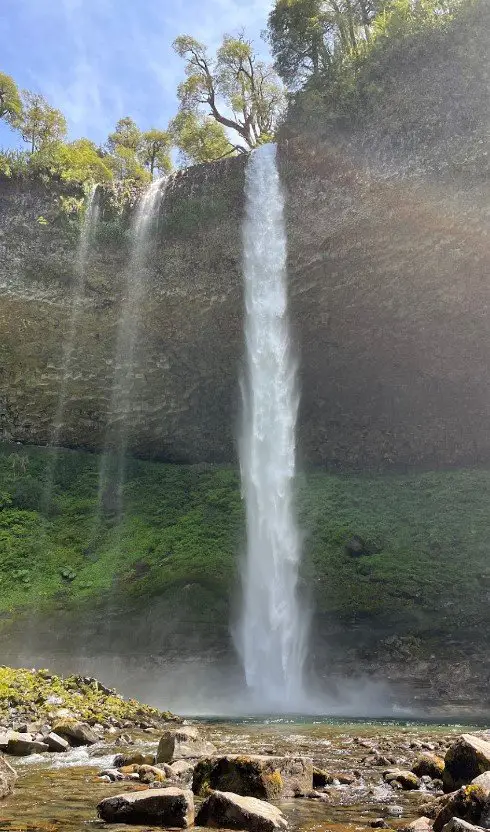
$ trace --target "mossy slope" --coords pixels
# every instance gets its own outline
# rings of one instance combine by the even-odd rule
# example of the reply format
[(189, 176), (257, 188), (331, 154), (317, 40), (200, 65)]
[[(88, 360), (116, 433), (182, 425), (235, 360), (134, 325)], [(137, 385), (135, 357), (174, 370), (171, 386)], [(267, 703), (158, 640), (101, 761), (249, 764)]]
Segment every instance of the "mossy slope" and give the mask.
[[(180, 595), (191, 586), (198, 589), (198, 603), (194, 603), (194, 621), (228, 620), (230, 602), (238, 582), (238, 562), (244, 546), (244, 517), (237, 471), (231, 467), (172, 465), (130, 460), (124, 492), (125, 512), (121, 525), (112, 515), (97, 516), (98, 456), (81, 452), (63, 451), (58, 456), (50, 506), (46, 506), (43, 494), (50, 460), (46, 449), (4, 445), (0, 457), (0, 609), (4, 614), (23, 609), (75, 606), (95, 603), (106, 597), (124, 596), (134, 604), (167, 596), (175, 609)], [(318, 612), (349, 620), (361, 616), (408, 617), (423, 628), (451, 632), (482, 623), (490, 581), (490, 571), (487, 564), (490, 470), (467, 469), (424, 473), (350, 476), (313, 471), (300, 477), (298, 497), (300, 520), (305, 533), (304, 587)], [(345, 545), (354, 534), (363, 539), (367, 553), (354, 557)]]

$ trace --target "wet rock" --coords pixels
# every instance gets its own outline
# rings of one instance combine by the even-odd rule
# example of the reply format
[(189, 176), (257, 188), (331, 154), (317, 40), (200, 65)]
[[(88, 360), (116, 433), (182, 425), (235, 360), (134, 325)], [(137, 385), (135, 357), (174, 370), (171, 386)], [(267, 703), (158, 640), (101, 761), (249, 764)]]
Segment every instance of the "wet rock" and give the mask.
[(384, 808), (383, 812), (386, 816), (391, 817), (401, 817), (403, 814), (403, 807), (399, 805), (394, 804), (390, 804)]
[(327, 785), (328, 779), (330, 775), (327, 771), (313, 767), (313, 789), (323, 788)]
[(171, 763), (179, 759), (197, 759), (201, 757), (210, 756), (216, 753), (216, 747), (211, 743), (201, 737), (195, 728), (183, 726), (166, 731), (162, 736), (159, 743), (156, 760), (157, 763)]
[(443, 775), (444, 789), (449, 792), (469, 783), (478, 776), (490, 770), (490, 742), (470, 734), (464, 734), (451, 745), (445, 756), (445, 766)]
[(434, 832), (442, 832), (443, 827), (454, 817), (467, 821), (472, 824), (485, 826), (488, 819), (490, 824), (490, 798), (487, 791), (480, 786), (471, 784), (463, 787), (454, 793), (448, 795), (440, 801), (441, 808), (434, 821)]
[(129, 772), (123, 772), (118, 769), (114, 768), (109, 768), (111, 769), (106, 769), (98, 773), (98, 777), (101, 779), (107, 780), (111, 782), (116, 782), (130, 780), (139, 780), (139, 776), (137, 773)]
[(116, 755), (113, 761), (113, 766), (116, 768), (120, 768), (132, 765), (154, 765), (156, 761), (156, 758), (154, 754), (147, 754), (135, 751), (133, 752), (124, 753)]
[(389, 824), (382, 818), (378, 818), (374, 820), (369, 823), (371, 828), (381, 828), (385, 829), (389, 828)]
[(11, 755), (18, 756), (28, 756), (35, 753), (46, 753), (49, 749), (47, 744), (33, 739), (31, 734), (24, 733), (10, 732), (6, 752)]
[(412, 767), (412, 772), (419, 777), (428, 776), (432, 778), (440, 778), (444, 770), (445, 763), (443, 759), (434, 754), (421, 754), (416, 759)]
[(210, 789), (268, 800), (283, 796), (293, 796), (298, 793), (304, 794), (311, 791), (313, 783), (313, 766), (311, 758), (303, 757), (287, 757), (256, 755), (249, 756), (239, 755), (229, 755), (221, 757), (214, 757), (199, 761), (194, 771), (193, 782), (193, 792), (205, 797)]
[(87, 724), (74, 720), (65, 718), (57, 722), (53, 727), (54, 732), (68, 740), (70, 746), (76, 747), (90, 745), (97, 743), (99, 739), (98, 735)]
[(49, 751), (54, 752), (65, 752), (69, 747), (69, 742), (64, 738), (54, 732), (51, 732), (45, 736), (44, 741), (48, 747)]
[(287, 828), (288, 824), (283, 814), (279, 808), (259, 799), (227, 792), (215, 791), (204, 802), (196, 818), (197, 825), (244, 830), (248, 832), (271, 832), (275, 830)]
[(1, 754), (0, 756), (0, 798), (3, 798), (12, 793), (17, 778), (17, 774), (15, 770)]
[(412, 790), (420, 788), (420, 780), (413, 772), (406, 770), (394, 768), (395, 769), (389, 769), (383, 772), (383, 779), (390, 784), (397, 783), (404, 790)]
[(473, 825), (466, 821), (458, 818), (452, 818), (443, 828), (443, 832), (483, 832), (482, 827), (477, 826)]
[(146, 824), (157, 826), (184, 828), (191, 826), (194, 822), (194, 803), (192, 791), (169, 787), (162, 789), (153, 789), (122, 794), (107, 798), (97, 805), (98, 815), (102, 820), (113, 823)]
[(389, 758), (385, 756), (381, 755), (377, 755), (372, 758), (371, 762), (373, 766), (377, 766), (386, 767), (394, 764), (394, 758)]
[(0, 753), (5, 753), (7, 749), (9, 738), (7, 733), (0, 733)]

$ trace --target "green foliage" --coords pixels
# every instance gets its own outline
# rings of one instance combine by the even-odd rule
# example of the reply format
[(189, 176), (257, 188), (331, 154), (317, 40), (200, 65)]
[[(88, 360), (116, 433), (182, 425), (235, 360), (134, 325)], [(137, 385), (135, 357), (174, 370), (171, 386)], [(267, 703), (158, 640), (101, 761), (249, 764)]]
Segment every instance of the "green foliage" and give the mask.
[(172, 168), (170, 153), (172, 145), (172, 137), (169, 131), (165, 131), (152, 129), (143, 133), (141, 137), (141, 143), (139, 151), (139, 157), (143, 165), (149, 170), (151, 175), (157, 170), (162, 174), (167, 174), (171, 172)]
[[(206, 47), (194, 38), (183, 34), (174, 41), (174, 49), (186, 62), (186, 80), (179, 85), (178, 92), (182, 112), (209, 115), (222, 126), (236, 133), (240, 144), (234, 145), (230, 142), (229, 149), (245, 146), (251, 149), (271, 139), (284, 108), (284, 96), (282, 86), (272, 67), (259, 60), (255, 54), (251, 42), (246, 40), (243, 35), (233, 38), (226, 35), (214, 59), (209, 56)], [(227, 110), (231, 112), (231, 116), (226, 115)]]
[[(49, 451), (33, 448), (14, 451), (6, 445), (0, 457), (0, 491), (3, 501), (0, 513), (0, 610), (31, 605), (96, 603), (106, 594), (119, 594), (128, 599), (163, 597), (171, 604), (184, 603), (189, 585), (199, 597), (198, 614), (203, 620), (222, 619), (238, 581), (238, 560), (244, 548), (244, 513), (237, 470), (227, 466), (181, 466), (129, 460), (124, 494), (125, 514), (121, 526), (97, 515), (98, 457), (83, 452), (60, 452), (55, 471), (52, 512), (43, 515), (40, 491), (46, 476)], [(490, 581), (487, 559), (487, 509), (490, 492), (490, 470), (463, 470), (447, 472), (354, 476), (310, 472), (300, 482), (298, 501), (300, 521), (305, 533), (304, 583), (311, 593), (316, 610), (346, 620), (356, 616), (383, 615), (446, 632), (481, 622)], [(345, 545), (354, 534), (365, 540), (369, 553), (353, 558)]]
[(173, 120), (170, 127), (174, 142), (179, 149), (183, 164), (195, 164), (208, 163), (237, 153), (230, 145), (223, 126), (211, 117), (198, 113), (181, 110)]
[(133, 119), (128, 116), (119, 120), (116, 125), (115, 131), (109, 135), (107, 143), (109, 152), (115, 153), (117, 149), (122, 147), (136, 154), (140, 146), (142, 134)]
[(66, 120), (60, 111), (50, 106), (42, 95), (25, 90), (22, 93), (22, 110), (15, 123), (21, 134), (24, 141), (29, 144), (31, 153), (38, 151), (53, 142), (57, 142), (63, 139), (67, 132)]
[(19, 90), (14, 80), (10, 76), (0, 72), (0, 119), (3, 119), (10, 125), (14, 127), (21, 114), (22, 106)]

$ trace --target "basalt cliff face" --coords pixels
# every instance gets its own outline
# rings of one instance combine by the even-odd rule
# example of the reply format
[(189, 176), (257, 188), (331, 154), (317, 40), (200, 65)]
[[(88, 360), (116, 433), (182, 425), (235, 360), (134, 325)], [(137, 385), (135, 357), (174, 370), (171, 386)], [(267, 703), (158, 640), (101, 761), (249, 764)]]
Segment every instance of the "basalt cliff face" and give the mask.
[[(302, 461), (338, 468), (420, 465), (454, 465), (490, 461), (490, 247), (488, 234), (490, 214), (489, 142), (490, 84), (488, 57), (490, 14), (484, 4), (476, 4), (448, 34), (430, 34), (422, 47), (415, 42), (406, 45), (388, 67), (381, 67), (384, 89), (370, 101), (364, 117), (330, 124), (298, 105), (282, 133), (279, 152), (287, 199), (290, 270), (291, 316), (300, 369), (301, 401), (299, 444)], [(158, 231), (149, 252), (136, 371), (132, 380), (132, 419), (129, 448), (136, 454), (178, 461), (234, 460), (243, 342), (242, 319), (241, 233), (244, 157), (182, 172), (171, 181), (161, 211)], [(67, 188), (4, 180), (0, 181), (0, 425), (5, 438), (42, 444), (48, 442), (61, 381), (62, 347), (67, 330), (75, 268), (77, 233), (61, 203)], [(131, 200), (116, 221), (107, 205), (87, 261), (85, 293), (60, 440), (63, 445), (99, 449), (103, 446), (115, 367), (115, 343), (129, 257)]]

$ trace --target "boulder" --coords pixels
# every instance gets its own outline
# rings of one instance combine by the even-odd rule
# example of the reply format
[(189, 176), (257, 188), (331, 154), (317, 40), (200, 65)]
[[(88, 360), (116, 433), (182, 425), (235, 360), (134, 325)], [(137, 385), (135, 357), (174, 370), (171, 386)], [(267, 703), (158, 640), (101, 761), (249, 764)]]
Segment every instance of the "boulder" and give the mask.
[(446, 796), (441, 802), (441, 807), (434, 821), (434, 832), (442, 832), (443, 827), (454, 817), (467, 821), (472, 824), (485, 826), (488, 819), (490, 822), (490, 798), (486, 790), (480, 786), (471, 784), (463, 787), (452, 794)]
[(27, 756), (36, 753), (43, 753), (49, 750), (48, 744), (33, 739), (31, 734), (25, 733), (18, 733), (13, 731), (9, 733), (8, 746), (7, 744), (6, 753), (16, 756)]
[(287, 828), (288, 824), (281, 810), (267, 802), (253, 797), (248, 797), (228, 792), (214, 791), (203, 803), (196, 819), (197, 826), (246, 830), (250, 832), (271, 832), (275, 830)]
[(62, 719), (53, 726), (53, 731), (64, 738), (68, 740), (69, 744), (74, 747), (92, 745), (99, 741), (98, 735), (86, 724), (76, 720), (70, 719)]
[(105, 821), (113, 823), (144, 824), (180, 828), (186, 828), (194, 824), (194, 803), (192, 791), (169, 787), (161, 789), (150, 789), (142, 791), (130, 792), (107, 798), (100, 802), (97, 807), (98, 816)]
[(156, 760), (157, 763), (169, 763), (181, 759), (196, 759), (203, 757), (214, 755), (216, 752), (216, 748), (213, 744), (202, 738), (196, 728), (184, 726), (167, 730), (162, 736), (159, 743)]
[(395, 768), (389, 769), (383, 772), (383, 779), (390, 784), (397, 783), (404, 790), (412, 790), (420, 788), (420, 780), (413, 772), (406, 770)]
[(440, 779), (443, 773), (445, 764), (443, 759), (434, 754), (424, 753), (426, 754), (420, 754), (416, 759), (412, 767), (412, 772), (419, 777), (428, 776), (434, 779)]
[(155, 782), (161, 783), (166, 780), (166, 774), (163, 769), (150, 765), (142, 765), (137, 767), (137, 773), (138, 773), (140, 782), (147, 784), (151, 784)]
[(311, 791), (313, 784), (313, 766), (311, 758), (303, 757), (288, 757), (257, 755), (248, 756), (242, 755), (227, 755), (227, 756), (207, 758), (198, 762), (194, 771), (193, 782), (193, 792), (201, 796), (207, 796), (210, 789), (258, 798), (263, 800), (306, 794)]
[(3, 798), (10, 794), (13, 790), (14, 785), (17, 779), (17, 774), (13, 767), (4, 758), (0, 753), (0, 798)]
[(425, 816), (421, 816), (407, 825), (398, 830), (398, 832), (432, 832), (433, 826), (433, 821), (429, 818)]
[(44, 741), (48, 747), (49, 751), (54, 752), (63, 752), (67, 751), (70, 746), (68, 741), (64, 738), (54, 732), (50, 732), (46, 737), (45, 735)]
[(476, 777), (490, 770), (490, 742), (470, 734), (463, 734), (449, 748), (445, 756), (445, 766), (443, 776), (444, 787), (445, 791), (450, 792), (470, 783)]
[(490, 796), (490, 770), (473, 779), (471, 785), (476, 785), (483, 789), (487, 796)]
[(443, 832), (483, 832), (482, 827), (477, 826), (473, 825), (466, 821), (458, 818), (452, 818), (443, 828)]
[(194, 769), (194, 765), (184, 760), (180, 760), (172, 763), (172, 765), (165, 768), (167, 776), (179, 782), (182, 786), (191, 788), (192, 786)]
[(154, 765), (156, 761), (156, 757), (155, 754), (145, 754), (142, 752), (133, 751), (133, 752), (124, 753), (116, 755), (113, 761), (113, 766), (116, 768), (120, 768), (131, 765)]

